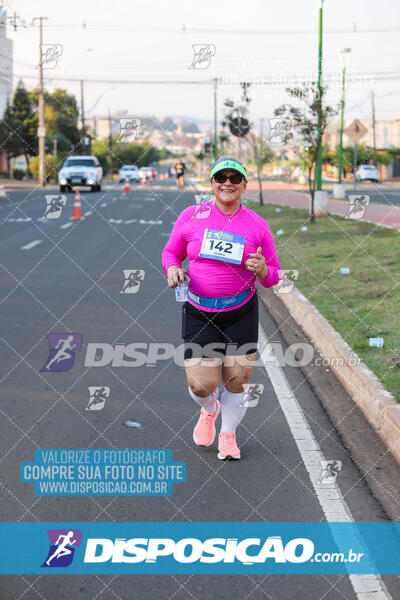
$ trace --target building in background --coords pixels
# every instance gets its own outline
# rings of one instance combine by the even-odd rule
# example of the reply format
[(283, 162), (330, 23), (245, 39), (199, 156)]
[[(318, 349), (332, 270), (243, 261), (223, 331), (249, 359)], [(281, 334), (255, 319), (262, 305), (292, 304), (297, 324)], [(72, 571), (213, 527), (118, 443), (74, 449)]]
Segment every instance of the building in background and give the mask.
[[(400, 147), (400, 119), (392, 120), (376, 120), (375, 125), (376, 150), (384, 150), (393, 147)], [(325, 131), (324, 142), (331, 150), (339, 145), (340, 121), (336, 120), (329, 123)], [(364, 137), (360, 140), (360, 144), (368, 147), (373, 148), (373, 125), (372, 120), (364, 119), (359, 119), (368, 131)], [(343, 140), (343, 146), (353, 146), (354, 144), (344, 133)], [(353, 119), (346, 119), (344, 122), (344, 129), (352, 123)]]
[(0, 118), (4, 118), (3, 117), (8, 101), (11, 101), (12, 91), (13, 61), (13, 44), (12, 40), (7, 38), (7, 18), (6, 13), (0, 0)]
[[(13, 44), (12, 40), (8, 39), (6, 35), (7, 31), (7, 18), (6, 11), (4, 10), (2, 1), (0, 0), (0, 119), (2, 119), (8, 102), (11, 102), (12, 96), (13, 56)], [(7, 171), (7, 161), (5, 153), (0, 146), (0, 171)]]

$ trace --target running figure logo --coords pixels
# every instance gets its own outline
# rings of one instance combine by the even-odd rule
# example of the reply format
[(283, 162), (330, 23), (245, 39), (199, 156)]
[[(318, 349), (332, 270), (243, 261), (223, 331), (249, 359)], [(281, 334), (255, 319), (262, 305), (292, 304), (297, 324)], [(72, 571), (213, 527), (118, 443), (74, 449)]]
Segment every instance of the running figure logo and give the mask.
[(50, 548), (46, 559), (41, 566), (44, 567), (67, 567), (72, 563), (76, 547), (80, 546), (82, 538), (82, 534), (80, 530), (55, 529), (53, 530), (47, 530), (50, 542)]
[(264, 390), (264, 384), (254, 383), (249, 384), (243, 384), (244, 396), (242, 403), (238, 406), (247, 408), (251, 407), (255, 407), (258, 405), (259, 399), (262, 394)]
[(46, 208), (44, 213), (41, 219), (57, 219), (61, 216), (63, 207), (66, 205), (67, 199), (66, 195), (45, 195), (46, 203)]
[(192, 46), (194, 53), (192, 64), (187, 68), (192, 69), (207, 69), (210, 65), (212, 57), (215, 57), (216, 48), (214, 44), (193, 44)]
[(120, 134), (117, 142), (130, 142), (134, 140), (140, 131), (142, 124), (141, 119), (133, 117), (127, 117), (119, 119), (120, 125)]
[(338, 460), (329, 460), (327, 461), (321, 461), (321, 475), (319, 481), (322, 485), (327, 485), (335, 483), (338, 474), (342, 467), (342, 462)]
[(209, 202), (205, 203), (196, 204), (195, 207), (194, 211), (191, 217), (191, 219), (204, 219), (208, 218), (211, 212), (212, 204)]
[(144, 280), (145, 272), (144, 270), (123, 270), (124, 278), (125, 279), (123, 287), (120, 293), (137, 293), (139, 290), (141, 282)]
[(58, 62), (59, 57), (62, 55), (63, 47), (61, 44), (40, 44), (40, 62), (37, 68), (40, 66), (47, 69), (52, 69), (56, 67)]
[(360, 219), (362, 218), (369, 203), (370, 197), (367, 195), (349, 195), (349, 204), (348, 209), (347, 218), (356, 219)]
[(103, 386), (101, 387), (88, 387), (89, 393), (89, 402), (85, 410), (103, 410), (105, 402), (110, 396), (110, 387)]
[(287, 142), (288, 135), (290, 131), (291, 127), (290, 120), (286, 119), (278, 118), (271, 118), (267, 120), (266, 130), (267, 128), (267, 139), (270, 144), (279, 144)]
[(298, 270), (282, 270), (278, 271), (280, 279), (278, 283), (275, 287), (275, 291), (280, 294), (293, 292), (292, 291), (294, 287), (294, 283), (298, 278)]
[(51, 334), (47, 335), (50, 347), (48, 359), (40, 372), (65, 372), (70, 370), (73, 365), (76, 351), (81, 351), (82, 337), (80, 334), (68, 333), (61, 334)]

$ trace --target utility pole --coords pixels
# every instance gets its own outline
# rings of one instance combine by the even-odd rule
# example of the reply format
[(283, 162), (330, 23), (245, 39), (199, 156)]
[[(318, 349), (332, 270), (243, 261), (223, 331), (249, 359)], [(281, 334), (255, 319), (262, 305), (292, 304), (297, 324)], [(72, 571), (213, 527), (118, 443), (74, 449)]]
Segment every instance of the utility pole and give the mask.
[(371, 91), (372, 112), (372, 119), (373, 135), (373, 139), (374, 159), (374, 163), (375, 163), (376, 143), (376, 137), (375, 118), (375, 100), (374, 96), (375, 96), (373, 91)]
[(32, 21), (39, 20), (39, 53), (40, 57), (39, 66), (39, 100), (38, 104), (39, 114), (38, 140), (39, 160), (39, 186), (44, 187), (46, 183), (45, 145), (45, 136), (46, 134), (44, 116), (44, 103), (43, 80), (43, 54), (42, 50), (43, 46), (43, 21), (48, 19), (44, 17), (35, 17)]
[(111, 178), (113, 181), (113, 160), (112, 153), (113, 155), (112, 148), (112, 123), (110, 110), (110, 108), (108, 112), (109, 130), (109, 154), (110, 158), (111, 174)]
[(352, 51), (348, 48), (343, 48), (339, 50), (342, 60), (342, 89), (341, 102), (340, 123), (339, 146), (338, 169), (338, 184), (342, 184), (343, 157), (343, 138), (344, 116), (345, 94), (345, 88), (346, 66), (346, 55)]
[[(82, 137), (81, 148), (82, 150), (82, 146), (85, 146), (86, 140), (85, 122), (84, 115), (84, 81), (80, 79), (81, 104), (81, 121)], [(85, 154), (85, 150), (81, 153)]]

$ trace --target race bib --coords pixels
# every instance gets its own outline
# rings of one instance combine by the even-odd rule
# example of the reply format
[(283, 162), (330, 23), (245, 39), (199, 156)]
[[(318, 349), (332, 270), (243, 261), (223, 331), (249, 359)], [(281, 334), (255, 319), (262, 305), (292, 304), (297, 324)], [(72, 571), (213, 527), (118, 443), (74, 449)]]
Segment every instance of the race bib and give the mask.
[(245, 237), (232, 233), (205, 228), (201, 249), (199, 255), (201, 257), (237, 264), (241, 264), (244, 250)]

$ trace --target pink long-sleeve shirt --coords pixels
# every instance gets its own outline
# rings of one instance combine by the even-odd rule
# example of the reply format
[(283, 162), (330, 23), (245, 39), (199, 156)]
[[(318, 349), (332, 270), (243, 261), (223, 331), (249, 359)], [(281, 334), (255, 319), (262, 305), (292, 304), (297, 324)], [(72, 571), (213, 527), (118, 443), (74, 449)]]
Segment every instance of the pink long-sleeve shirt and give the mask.
[[(253, 286), (251, 294), (242, 302), (234, 306), (221, 309), (202, 307), (200, 309), (209, 312), (222, 312), (231, 310), (243, 305), (251, 299), (255, 292), (255, 274), (247, 269), (245, 265), (249, 253), (255, 253), (260, 246), (268, 268), (267, 278), (258, 280), (265, 287), (270, 287), (278, 283), (280, 266), (271, 232), (265, 220), (252, 210), (240, 204), (239, 209), (234, 214), (222, 212), (215, 203), (210, 202), (197, 205), (192, 205), (183, 210), (175, 223), (168, 241), (162, 253), (162, 259), (163, 269), (166, 274), (169, 267), (173, 265), (180, 267), (183, 260), (189, 258), (188, 275), (190, 279), (189, 289), (196, 295), (215, 298), (231, 296), (240, 293)], [(244, 250), (241, 264), (234, 264), (227, 262), (199, 256), (205, 228), (231, 233), (235, 233), (245, 238)], [(193, 305), (197, 305), (188, 298), (188, 302)]]

